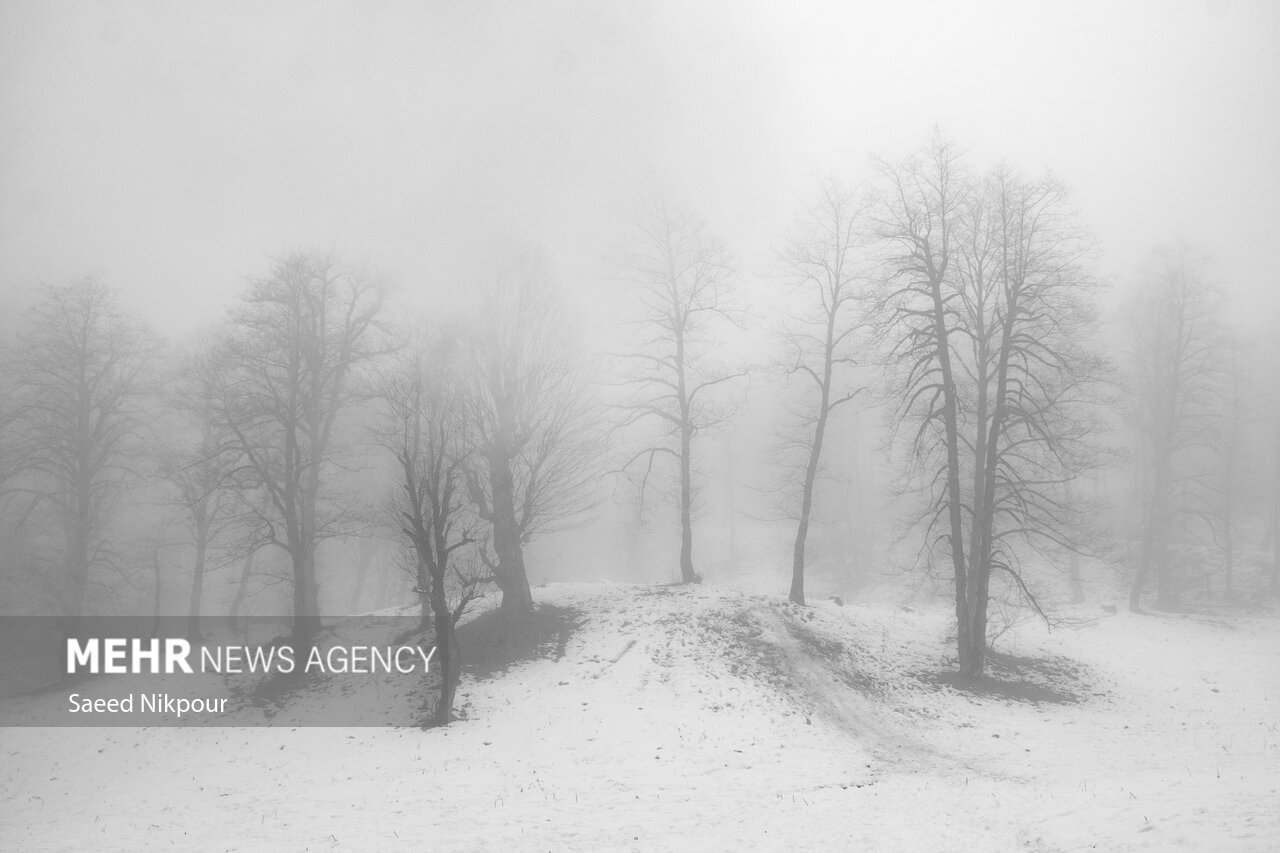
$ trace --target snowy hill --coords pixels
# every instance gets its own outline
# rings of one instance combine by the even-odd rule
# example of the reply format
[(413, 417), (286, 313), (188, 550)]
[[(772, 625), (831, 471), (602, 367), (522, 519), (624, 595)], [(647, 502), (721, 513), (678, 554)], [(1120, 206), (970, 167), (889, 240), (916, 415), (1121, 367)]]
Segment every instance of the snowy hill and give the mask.
[[(1280, 627), (1273, 618), (1111, 617), (1072, 632), (1026, 625), (1002, 639), (991, 682), (971, 691), (948, 683), (947, 611), (823, 603), (810, 608), (712, 587), (556, 585), (535, 591), (541, 608), (525, 648), (496, 647), (477, 626), (463, 632), (472, 665), (459, 695), (460, 721), (442, 731), (409, 728), (3, 729), (0, 840), (26, 850), (545, 850), (1274, 850), (1280, 840)], [(366, 702), (395, 716), (420, 704), (421, 694), (370, 680), (371, 695), (338, 695), (315, 682), (284, 703)], [(391, 633), (411, 630), (416, 612), (390, 611), (372, 615)], [(238, 705), (240, 715), (262, 714), (262, 702)]]

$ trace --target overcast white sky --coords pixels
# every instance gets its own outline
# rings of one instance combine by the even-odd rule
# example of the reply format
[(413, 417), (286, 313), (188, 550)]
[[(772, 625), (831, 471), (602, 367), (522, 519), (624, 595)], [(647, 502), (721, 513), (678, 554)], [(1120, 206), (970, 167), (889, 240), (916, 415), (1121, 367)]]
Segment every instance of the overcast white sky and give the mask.
[(168, 334), (180, 334), (214, 320), (270, 255), (294, 247), (327, 247), (374, 264), (406, 290), (458, 292), (505, 234), (545, 245), (567, 279), (586, 283), (613, 237), (611, 219), (645, 179), (656, 176), (691, 200), (743, 257), (746, 270), (761, 267), (817, 173), (865, 176), (868, 152), (897, 156), (922, 142), (936, 123), (984, 163), (1000, 157), (1033, 173), (1049, 166), (1069, 183), (1085, 221), (1103, 242), (1102, 273), (1127, 278), (1154, 242), (1183, 234), (1216, 255), (1223, 281), (1238, 300), (1264, 300), (1266, 316), (1280, 305), (1280, 3), (1198, 0), (1157, 2), (975, 3), (514, 2), (510, 3), (6, 3), (0, 4), (0, 296), (11, 306), (29, 286), (98, 270), (128, 305)]

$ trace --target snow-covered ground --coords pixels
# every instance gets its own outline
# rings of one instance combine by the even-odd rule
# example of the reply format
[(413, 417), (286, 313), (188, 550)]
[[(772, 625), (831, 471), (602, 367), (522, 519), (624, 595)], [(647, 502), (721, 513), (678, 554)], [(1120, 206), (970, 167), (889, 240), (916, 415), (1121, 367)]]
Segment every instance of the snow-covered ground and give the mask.
[[(539, 603), (565, 609), (577, 624), (542, 656), (487, 678), (465, 680), (458, 705), (466, 717), (443, 731), (408, 728), (290, 728), (0, 729), (0, 848), (17, 850), (510, 851), (565, 850), (1206, 851), (1280, 850), (1280, 623), (1273, 617), (1109, 616), (1078, 630), (1052, 632), (1028, 623), (1002, 638), (995, 675), (1023, 686), (959, 692), (937, 676), (948, 667), (946, 610), (824, 603), (808, 608), (710, 586), (688, 588), (565, 584), (537, 590)], [(364, 701), (410, 702), (409, 693), (387, 693)], [(320, 690), (298, 701), (326, 702)]]

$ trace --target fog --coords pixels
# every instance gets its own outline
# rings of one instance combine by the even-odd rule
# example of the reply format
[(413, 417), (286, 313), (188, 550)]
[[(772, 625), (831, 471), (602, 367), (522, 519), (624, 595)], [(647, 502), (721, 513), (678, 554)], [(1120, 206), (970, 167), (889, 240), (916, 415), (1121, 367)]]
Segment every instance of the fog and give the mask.
[[(635, 201), (656, 185), (701, 216), (734, 257), (734, 286), (749, 319), (715, 337), (728, 360), (753, 361), (751, 375), (732, 391), (737, 418), (706, 437), (703, 561), (729, 574), (735, 515), (758, 527), (772, 512), (759, 493), (777, 479), (767, 460), (782, 392), (760, 353), (775, 345), (777, 252), (823, 175), (857, 184), (870, 178), (872, 156), (900, 159), (940, 129), (978, 170), (1000, 161), (1030, 175), (1049, 170), (1070, 189), (1070, 205), (1097, 242), (1090, 273), (1106, 285), (1097, 296), (1115, 341), (1125, 290), (1154, 246), (1183, 237), (1213, 257), (1209, 273), (1231, 323), (1263, 336), (1275, 321), (1280, 211), (1280, 71), (1276, 50), (1280, 18), (1267, 3), (1215, 2), (1090, 4), (1031, 10), (1024, 4), (808, 4), (784, 10), (771, 4), (586, 3), (379, 7), (322, 4), (176, 9), (164, 4), (6, 4), (0, 56), (0, 273), (10, 339), (42, 287), (92, 274), (118, 294), (119, 305), (180, 349), (217, 326), (247, 285), (285, 252), (318, 249), (376, 276), (391, 292), (388, 314), (430, 322), (475, 311), (466, 296), (508, 246), (534, 247), (570, 298), (583, 352), (609, 368), (594, 378), (611, 387), (623, 369), (603, 355), (631, 323), (619, 262)], [(534, 578), (669, 578), (663, 558), (678, 532), (659, 502), (648, 508), (644, 559), (619, 572), (620, 554), (642, 544), (609, 533), (608, 515), (635, 498), (620, 480), (598, 490), (605, 518), (535, 544)], [(843, 443), (884, 467), (847, 484), (883, 539), (876, 559), (899, 533), (884, 411), (869, 400)], [(828, 498), (820, 512), (842, 516)]]
[[(31, 850), (296, 849), (1275, 850), (1280, 548), (1280, 6), (1266, 0), (1132, 0), (1128, 2), (691, 2), (12, 2), (0, 3), (0, 740), (0, 847)], [(159, 669), (160, 643), (214, 669)], [(395, 648), (421, 667), (357, 671)], [(169, 732), (165, 727), (276, 727), (276, 732)], [(54, 738), (14, 727), (82, 727)], [(131, 669), (111, 668), (129, 638)]]
[[(392, 289), (388, 310), (402, 317), (467, 313), (466, 294), (506, 245), (535, 246), (572, 298), (586, 352), (603, 352), (626, 324), (617, 260), (635, 200), (656, 184), (699, 213), (735, 256), (735, 283), (752, 319), (729, 335), (726, 352), (767, 349), (776, 252), (821, 175), (857, 183), (870, 177), (870, 156), (900, 158), (941, 128), (978, 168), (1001, 161), (1031, 175), (1048, 169), (1070, 188), (1070, 203), (1098, 243), (1092, 273), (1108, 285), (1097, 299), (1111, 313), (1154, 245), (1184, 237), (1212, 256), (1211, 278), (1232, 321), (1258, 334), (1274, 324), (1280, 191), (1279, 17), (1268, 3), (1214, 2), (1090, 4), (1031, 10), (1024, 4), (805, 4), (627, 3), (427, 5), (419, 8), (308, 4), (177, 9), (164, 4), (5, 4), (0, 42), (0, 276), (10, 337), (41, 286), (93, 274), (118, 293), (120, 306), (179, 347), (218, 323), (246, 286), (284, 252), (317, 248), (374, 273)], [(773, 425), (766, 401), (776, 378), (761, 368), (735, 394), (755, 396), (755, 416), (735, 426), (732, 457), (710, 436), (708, 457), (733, 460), (737, 510), (759, 520), (769, 510), (751, 496), (773, 477), (763, 457)], [(556, 580), (614, 546), (559, 537), (540, 575)], [(857, 486), (888, 532), (893, 525), (888, 471)], [(883, 449), (883, 419), (864, 411), (858, 442), (863, 454)], [(725, 548), (706, 545), (706, 560), (724, 562)], [(671, 532), (655, 519), (654, 542)]]
[(407, 292), (444, 291), (469, 277), (498, 234), (543, 246), (566, 282), (592, 288), (619, 211), (653, 177), (674, 186), (742, 256), (747, 276), (761, 266), (817, 174), (864, 177), (868, 152), (897, 157), (938, 125), (983, 162), (1006, 160), (1032, 173), (1051, 168), (1072, 188), (1075, 204), (1103, 244), (1102, 274), (1127, 279), (1153, 244), (1183, 234), (1212, 250), (1235, 301), (1272, 307), (1280, 185), (1273, 159), (1280, 135), (1276, 42), (1280, 23), (1269, 3), (1191, 2), (1091, 3), (1033, 9), (1019, 3), (798, 4), (712, 3), (427, 4), (413, 8), (288, 3), (177, 10), (164, 4), (5, 3), (1, 58), (0, 273), (7, 293), (101, 269), (126, 304), (167, 335), (183, 334), (217, 317), (269, 255), (293, 246), (322, 246), (376, 264)]

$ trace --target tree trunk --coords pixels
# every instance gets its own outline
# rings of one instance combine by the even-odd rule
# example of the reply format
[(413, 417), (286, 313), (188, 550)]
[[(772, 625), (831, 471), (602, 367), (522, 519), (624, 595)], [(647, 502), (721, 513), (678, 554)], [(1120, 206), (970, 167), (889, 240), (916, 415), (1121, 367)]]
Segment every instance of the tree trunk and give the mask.
[(977, 589), (976, 601), (971, 610), (972, 626), (969, 633), (969, 640), (972, 645), (967, 666), (962, 664), (962, 673), (970, 677), (980, 677), (984, 673), (985, 665), (987, 626), (989, 599), (990, 566), (983, 567), (977, 582)]
[(849, 418), (849, 437), (844, 443), (847, 454), (848, 483), (845, 492), (851, 512), (846, 513), (845, 535), (847, 546), (845, 565), (847, 581), (854, 589), (860, 589), (865, 581), (865, 569), (872, 561), (871, 527), (867, 521), (867, 503), (863, 487), (862, 455), (857, 442), (861, 432), (856, 418)]
[(1224, 521), (1224, 540), (1225, 562), (1224, 571), (1225, 575), (1224, 582), (1224, 598), (1229, 601), (1233, 596), (1234, 545), (1233, 536), (1233, 522), (1230, 495), (1228, 495)]
[[(693, 430), (690, 393), (687, 384), (686, 368), (685, 329), (678, 326), (675, 332), (676, 398), (679, 409), (679, 426), (680, 448), (679, 456), (681, 540), (680, 569), (682, 583), (696, 583), (701, 580), (693, 567), (692, 496), (691, 457)], [(676, 278), (673, 271), (670, 278), (674, 282)]]
[(692, 527), (691, 445), (691, 432), (686, 422), (681, 429), (680, 487), (681, 539), (680, 566), (682, 583), (695, 583), (701, 581), (694, 569), (692, 555), (693, 540)]
[(359, 605), (363, 595), (374, 553), (375, 545), (371, 540), (363, 539), (358, 543), (359, 564), (349, 608), (350, 612), (359, 613)]
[(829, 356), (826, 369), (827, 381), (822, 390), (820, 409), (806, 467), (803, 487), (800, 517), (793, 549), (792, 582), (790, 592), (790, 600), (796, 604), (805, 605), (804, 577), (806, 541), (811, 519), (814, 487), (823, 445), (828, 414), (829, 396), (828, 386), (831, 369)]
[(1152, 519), (1148, 519), (1147, 530), (1144, 531), (1138, 569), (1130, 592), (1129, 605), (1129, 610), (1134, 613), (1142, 613), (1141, 598), (1154, 558), (1155, 536)]
[(533, 609), (531, 590), (524, 567), (522, 549), (517, 545), (513, 555), (508, 560), (509, 570), (496, 578), (502, 597), (499, 609), (506, 617), (514, 619), (522, 618)]
[(970, 616), (971, 620), (964, 630), (958, 632), (959, 674), (966, 679), (979, 679), (984, 674), (986, 646), (985, 611), (980, 625), (976, 614)]
[(66, 538), (67, 548), (67, 588), (64, 603), (64, 611), (72, 626), (78, 627), (81, 619), (84, 614), (90, 559), (90, 524), (86, 512), (78, 511), (67, 520)]
[(399, 596), (392, 596), (391, 591), (393, 584), (400, 572), (391, 563), (384, 565), (378, 576), (378, 582), (375, 593), (374, 609), (381, 609), (399, 601)]
[(232, 631), (239, 631), (238, 616), (247, 595), (248, 581), (252, 574), (256, 553), (256, 549), (249, 552), (244, 561), (240, 579), (237, 586), (237, 590), (230, 609), (229, 618), (229, 626)]
[(982, 669), (982, 657), (974, 658), (971, 638), (972, 628), (969, 606), (968, 579), (963, 537), (963, 500), (959, 457), (960, 441), (955, 382), (951, 364), (946, 320), (947, 314), (941, 291), (943, 272), (938, 270), (931, 277), (931, 290), (933, 298), (934, 339), (943, 388), (943, 407), (947, 460), (947, 491), (949, 526), (950, 530), (949, 545), (952, 560), (956, 610), (958, 655), (961, 674), (968, 677), (980, 674)]
[(153, 566), (154, 588), (153, 611), (153, 636), (159, 637), (161, 633), (161, 594), (162, 596), (160, 550), (157, 546), (153, 551)]
[(461, 669), (461, 658), (453, 618), (449, 609), (445, 589), (445, 572), (442, 566), (430, 579), (430, 589), (429, 602), (435, 625), (435, 659), (439, 661), (441, 675), (440, 688), (431, 722), (431, 726), (445, 726), (451, 721), (453, 704)]
[(317, 588), (316, 589), (314, 552), (306, 547), (299, 553), (293, 554), (293, 606), (294, 620), (292, 638), (296, 651), (302, 655), (309, 655), (320, 630)]
[(1162, 610), (1168, 611), (1177, 609), (1179, 602), (1179, 597), (1171, 562), (1167, 557), (1167, 549), (1165, 549), (1166, 559), (1160, 560), (1156, 567), (1157, 597), (1156, 607)]
[[(420, 557), (417, 566), (416, 590), (418, 595), (420, 608), (420, 629), (425, 630), (431, 627), (435, 608), (435, 604), (432, 598), (434, 582), (434, 574), (429, 568), (425, 560)], [(434, 613), (438, 625), (438, 613)]]
[(187, 638), (193, 643), (201, 642), (200, 623), (200, 617), (203, 586), (206, 564), (206, 543), (200, 540), (196, 545), (196, 549), (191, 590), (189, 601), (187, 629)]
[(1078, 553), (1074, 549), (1069, 552), (1069, 577), (1071, 592), (1071, 604), (1081, 604), (1085, 601), (1085, 597), (1080, 570), (1080, 558)]
[(1129, 610), (1134, 613), (1142, 613), (1141, 602), (1141, 597), (1148, 573), (1148, 564), (1145, 558), (1141, 559), (1135, 579), (1130, 591), (1129, 604)]
[(809, 512), (806, 506), (802, 511), (793, 548), (793, 558), (792, 577), (789, 596), (791, 602), (801, 605), (806, 605), (804, 582), (805, 548), (809, 522)]
[(495, 580), (502, 594), (499, 611), (509, 618), (519, 618), (532, 610), (532, 596), (523, 558), (521, 535), (515, 509), (514, 482), (508, 459), (502, 453), (495, 453), (488, 458), (493, 502), (492, 511), (493, 545), (497, 558)]
[(1129, 608), (1131, 612), (1142, 613), (1141, 598), (1148, 577), (1155, 567), (1158, 582), (1166, 573), (1159, 563), (1165, 562), (1166, 520), (1167, 516), (1166, 499), (1166, 488), (1168, 464), (1165, 460), (1168, 454), (1161, 453), (1159, 458), (1153, 460), (1152, 466), (1155, 470), (1151, 474), (1154, 480), (1149, 499), (1138, 570), (1130, 595)]

